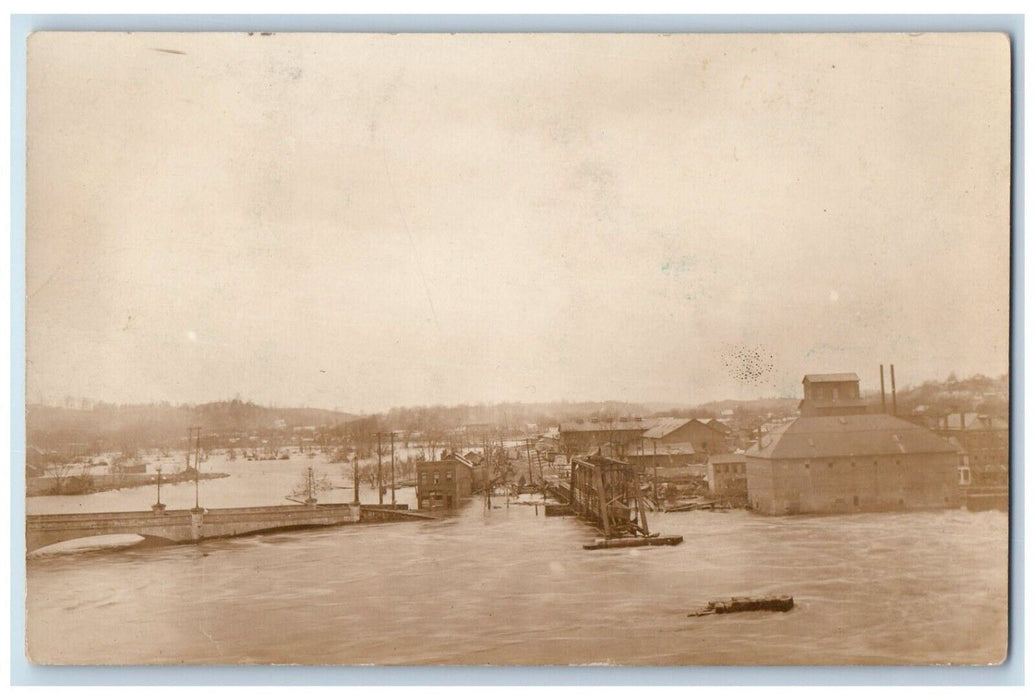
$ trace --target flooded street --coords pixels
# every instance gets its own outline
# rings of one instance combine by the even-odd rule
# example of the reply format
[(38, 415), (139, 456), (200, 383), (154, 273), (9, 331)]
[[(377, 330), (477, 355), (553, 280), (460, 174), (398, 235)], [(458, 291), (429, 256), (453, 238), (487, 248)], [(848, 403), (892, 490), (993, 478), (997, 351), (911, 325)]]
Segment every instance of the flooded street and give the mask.
[[(30, 555), (27, 564), (28, 645), (35, 661), (84, 664), (124, 663), (209, 664), (248, 663), (358, 664), (903, 664), (996, 662), (1005, 654), (1007, 627), (1007, 514), (1000, 512), (949, 511), (810, 517), (766, 517), (742, 511), (651, 514), (651, 530), (685, 536), (681, 546), (584, 552), (595, 531), (571, 517), (544, 518), (542, 510), (497, 499), (490, 511), (476, 498), (455, 516), (439, 521), (354, 526), (261, 535), (155, 548), (99, 549)], [(212, 507), (282, 504), (307, 465), (345, 486), (340, 466), (296, 457), (287, 462), (207, 462), (204, 470), (231, 472), (230, 478), (201, 483), (201, 505)], [(145, 510), (154, 500), (153, 488), (27, 500), (28, 513)], [(797, 606), (790, 612), (686, 618), (688, 611), (716, 598), (779, 593), (793, 594)], [(193, 506), (194, 485), (163, 486), (161, 499), (173, 509)], [(351, 500), (350, 489), (321, 492), (320, 502)], [(399, 492), (399, 502), (414, 502), (412, 488)], [(374, 493), (364, 490), (363, 502), (377, 501)]]

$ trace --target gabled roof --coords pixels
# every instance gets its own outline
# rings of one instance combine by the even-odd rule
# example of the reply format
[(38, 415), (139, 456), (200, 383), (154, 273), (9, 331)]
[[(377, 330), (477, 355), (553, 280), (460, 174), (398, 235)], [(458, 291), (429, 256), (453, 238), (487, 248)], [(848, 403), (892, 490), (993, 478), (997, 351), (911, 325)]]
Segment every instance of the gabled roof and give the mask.
[(425, 468), (432, 467), (446, 463), (458, 463), (463, 466), (473, 469), (475, 464), (461, 456), (454, 453), (454, 454), (449, 455), (440, 460), (435, 460), (418, 462), (416, 466)]
[(731, 432), (727, 426), (715, 419), (704, 420), (691, 418), (677, 418), (667, 417), (656, 419), (652, 427), (643, 433), (643, 437), (647, 439), (661, 439), (691, 423), (696, 422), (703, 426), (720, 433), (725, 434)]
[(644, 433), (643, 437), (649, 439), (660, 439), (681, 428), (695, 419), (685, 418), (674, 418), (669, 417), (657, 419), (653, 426)]
[(720, 420), (715, 418), (712, 418), (705, 422), (708, 426), (716, 430), (725, 434), (732, 432), (728, 425), (727, 425)]
[(854, 414), (856, 415), (800, 417), (762, 436), (760, 443), (747, 451), (748, 456), (766, 459), (799, 459), (853, 456), (913, 454), (956, 452), (955, 447), (928, 429), (887, 414)]
[(812, 383), (835, 382), (842, 382), (859, 381), (858, 374), (854, 373), (806, 374), (802, 381)]
[(633, 420), (619, 421), (594, 421), (575, 422), (569, 422), (561, 423), (559, 427), (559, 433), (574, 432), (606, 432), (631, 431), (642, 432), (647, 426), (642, 422)]

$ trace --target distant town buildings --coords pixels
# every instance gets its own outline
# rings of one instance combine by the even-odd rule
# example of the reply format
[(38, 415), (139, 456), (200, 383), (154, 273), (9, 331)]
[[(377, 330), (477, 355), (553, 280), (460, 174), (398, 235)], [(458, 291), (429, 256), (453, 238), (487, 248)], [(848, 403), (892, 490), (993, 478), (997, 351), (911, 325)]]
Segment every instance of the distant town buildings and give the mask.
[(684, 463), (704, 463), (709, 453), (722, 453), (730, 451), (731, 429), (717, 419), (708, 419), (662, 417), (653, 419), (627, 418), (610, 420), (594, 419), (559, 424), (558, 441), (567, 455), (588, 454), (603, 448), (615, 458), (637, 463), (652, 464), (655, 454), (667, 464)]
[(965, 485), (1004, 485), (1008, 483), (1009, 460), (1009, 425), (1005, 419), (972, 412), (951, 413), (938, 419), (938, 434), (956, 444), (959, 448), (961, 483)]
[(561, 423), (558, 428), (559, 443), (568, 455), (587, 455), (603, 446), (608, 445), (619, 457), (633, 453), (638, 447), (638, 442), (641, 436), (650, 425), (638, 418), (604, 419), (593, 418), (589, 420)]

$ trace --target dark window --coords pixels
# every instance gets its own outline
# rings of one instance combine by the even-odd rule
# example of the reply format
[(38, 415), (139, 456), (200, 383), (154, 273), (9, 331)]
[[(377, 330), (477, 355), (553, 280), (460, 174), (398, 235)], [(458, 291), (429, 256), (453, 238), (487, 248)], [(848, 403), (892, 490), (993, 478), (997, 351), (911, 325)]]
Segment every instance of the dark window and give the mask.
[(449, 470), (445, 472), (446, 482), (451, 482), (453, 478), (453, 470)]

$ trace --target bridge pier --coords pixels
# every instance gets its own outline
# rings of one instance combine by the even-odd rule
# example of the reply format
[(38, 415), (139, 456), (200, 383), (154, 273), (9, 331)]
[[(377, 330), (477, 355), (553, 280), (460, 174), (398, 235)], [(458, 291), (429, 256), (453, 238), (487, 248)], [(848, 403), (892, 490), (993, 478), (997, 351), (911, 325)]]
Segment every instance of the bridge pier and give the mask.
[(203, 536), (204, 513), (204, 509), (198, 508), (190, 510), (190, 529), (192, 541), (197, 542), (201, 540)]

